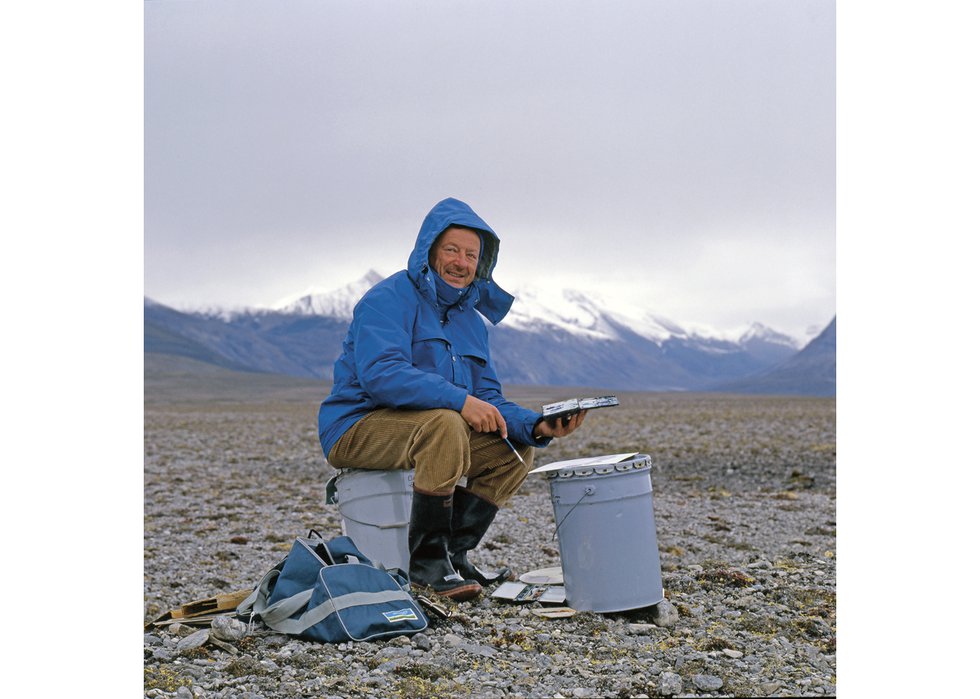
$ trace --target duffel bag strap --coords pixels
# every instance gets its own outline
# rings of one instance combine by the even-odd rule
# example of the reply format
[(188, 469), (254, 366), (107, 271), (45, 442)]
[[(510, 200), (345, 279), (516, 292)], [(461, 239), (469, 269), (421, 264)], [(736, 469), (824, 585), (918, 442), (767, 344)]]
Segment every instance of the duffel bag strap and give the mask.
[(347, 536), (339, 536), (331, 539), (327, 544), (328, 552), (331, 558), (331, 563), (346, 562), (351, 562), (351, 558), (362, 564), (374, 567), (374, 562), (369, 559), (364, 553), (359, 550), (351, 538)]
[(407, 592), (410, 592), (411, 588), (408, 576), (406, 572), (400, 568), (387, 568), (380, 564), (375, 564), (375, 566), (390, 575), (401, 588)]
[(281, 572), (277, 567), (265, 574), (256, 589), (236, 608), (236, 613), (241, 616), (248, 616), (250, 624), (254, 617), (258, 617), (269, 626), (296, 613), (307, 605), (312, 595), (312, 588), (300, 592), (290, 597), (282, 599), (270, 605), (268, 600)]
[(254, 609), (254, 615), (259, 617), (269, 628), (275, 628), (275, 624), (290, 617), (307, 606), (314, 590), (310, 588), (302, 591), (290, 597), (279, 600), (271, 605), (265, 606), (266, 600), (260, 598)]
[[(407, 593), (401, 590), (385, 590), (376, 592), (353, 592), (325, 601), (321, 604), (307, 611), (297, 619), (279, 618), (278, 614), (270, 621), (267, 615), (261, 617), (263, 622), (272, 629), (286, 634), (299, 635), (322, 621), (331, 614), (350, 607), (378, 604), (394, 601), (413, 600)], [(281, 600), (285, 602), (290, 600)]]
[(281, 568), (282, 561), (278, 566), (272, 569), (265, 574), (251, 594), (242, 601), (236, 609), (236, 615), (252, 617), (257, 613), (259, 607), (266, 608), (267, 602), (275, 583), (279, 576)]

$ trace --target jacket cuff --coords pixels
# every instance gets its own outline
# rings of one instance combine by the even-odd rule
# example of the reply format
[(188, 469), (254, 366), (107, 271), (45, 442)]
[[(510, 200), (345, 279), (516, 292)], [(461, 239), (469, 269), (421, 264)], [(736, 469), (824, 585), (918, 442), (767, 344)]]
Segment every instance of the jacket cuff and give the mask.
[(453, 391), (449, 398), (450, 403), (448, 407), (457, 412), (461, 412), (465, 404), (466, 399), (469, 394), (466, 390), (458, 386), (452, 385)]
[(535, 439), (533, 435), (534, 429), (544, 418), (539, 416), (522, 424), (522, 432), (525, 432), (519, 436), (519, 441), (537, 448), (543, 448), (548, 446), (552, 442), (553, 437), (543, 437), (539, 439)]

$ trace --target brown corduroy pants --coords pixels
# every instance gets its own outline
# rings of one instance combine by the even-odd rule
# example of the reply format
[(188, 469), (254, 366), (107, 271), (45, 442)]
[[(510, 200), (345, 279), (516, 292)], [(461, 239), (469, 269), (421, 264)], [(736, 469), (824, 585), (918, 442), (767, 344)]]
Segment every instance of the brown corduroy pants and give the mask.
[(353, 468), (386, 470), (415, 469), (414, 486), (421, 492), (436, 495), (450, 495), (463, 475), (467, 478), (466, 488), (478, 496), (499, 506), (504, 505), (520, 487), (533, 463), (533, 447), (520, 444), (513, 444), (528, 466), (521, 463), (498, 433), (482, 433), (473, 431), (458, 412), (446, 409), (422, 410), (400, 410), (384, 408), (373, 411), (349, 428), (330, 450), (328, 461), (336, 468)]

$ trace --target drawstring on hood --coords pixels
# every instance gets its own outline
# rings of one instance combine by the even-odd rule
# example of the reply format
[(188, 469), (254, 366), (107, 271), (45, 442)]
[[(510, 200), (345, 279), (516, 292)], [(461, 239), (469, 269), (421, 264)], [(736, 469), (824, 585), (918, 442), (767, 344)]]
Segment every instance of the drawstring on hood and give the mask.
[[(442, 281), (429, 265), (429, 251), (440, 234), (452, 225), (474, 230), (481, 237), (481, 253), (474, 280), (468, 289), (474, 289), (477, 293), (464, 293), (460, 306), (472, 306), (495, 325), (505, 317), (514, 301), (514, 297), (499, 287), (492, 279), (492, 272), (496, 264), (499, 247), (499, 239), (493, 230), (465, 202), (449, 197), (436, 204), (424, 219), (408, 262), (407, 271), (410, 279), (429, 302), (439, 307), (441, 296), (437, 280)], [(462, 290), (452, 288), (456, 293)]]

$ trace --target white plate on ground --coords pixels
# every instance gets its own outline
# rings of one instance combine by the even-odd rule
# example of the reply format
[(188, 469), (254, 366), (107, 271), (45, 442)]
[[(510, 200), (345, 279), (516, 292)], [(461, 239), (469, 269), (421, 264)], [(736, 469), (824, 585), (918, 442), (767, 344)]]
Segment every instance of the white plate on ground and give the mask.
[(554, 567), (544, 568), (528, 572), (520, 576), (519, 580), (525, 584), (544, 585), (563, 585), (563, 574), (562, 567)]

